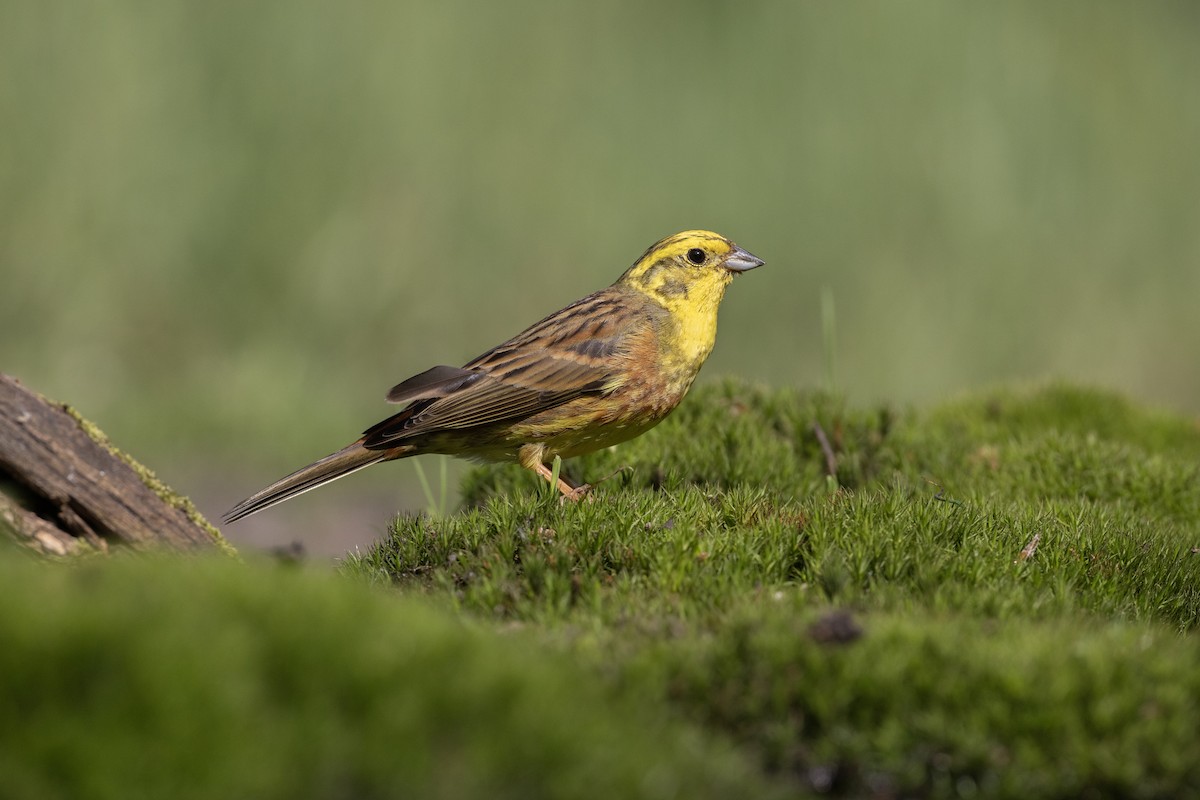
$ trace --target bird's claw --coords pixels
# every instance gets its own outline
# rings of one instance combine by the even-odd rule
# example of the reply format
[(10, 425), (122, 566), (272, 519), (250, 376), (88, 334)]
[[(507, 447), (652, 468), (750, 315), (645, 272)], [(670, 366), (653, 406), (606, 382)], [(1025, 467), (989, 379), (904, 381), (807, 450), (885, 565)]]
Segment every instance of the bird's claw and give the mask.
[(591, 492), (593, 487), (589, 484), (582, 484), (563, 493), (560, 498), (560, 503), (571, 502), (578, 502), (585, 499), (592, 500)]

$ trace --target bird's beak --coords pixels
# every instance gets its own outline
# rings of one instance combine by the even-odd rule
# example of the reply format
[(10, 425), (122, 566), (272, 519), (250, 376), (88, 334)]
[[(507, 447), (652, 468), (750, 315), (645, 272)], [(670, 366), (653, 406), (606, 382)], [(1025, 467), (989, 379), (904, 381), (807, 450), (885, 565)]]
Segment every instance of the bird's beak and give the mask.
[(763, 265), (765, 262), (747, 251), (739, 247), (735, 247), (734, 249), (724, 261), (724, 267), (728, 270), (735, 273), (739, 273), (747, 271)]

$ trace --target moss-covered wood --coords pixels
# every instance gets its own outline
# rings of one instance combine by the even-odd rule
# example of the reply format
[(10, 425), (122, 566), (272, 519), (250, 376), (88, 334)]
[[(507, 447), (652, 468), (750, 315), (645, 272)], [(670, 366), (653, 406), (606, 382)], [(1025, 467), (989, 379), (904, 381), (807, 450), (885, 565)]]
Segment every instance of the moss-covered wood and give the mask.
[(111, 544), (141, 548), (157, 546), (186, 550), (224, 544), (218, 532), (204, 521), (187, 500), (171, 492), (149, 470), (113, 448), (100, 431), (67, 407), (51, 403), (10, 376), (0, 374), (0, 531), (45, 554), (72, 555), (90, 551), (107, 551)]

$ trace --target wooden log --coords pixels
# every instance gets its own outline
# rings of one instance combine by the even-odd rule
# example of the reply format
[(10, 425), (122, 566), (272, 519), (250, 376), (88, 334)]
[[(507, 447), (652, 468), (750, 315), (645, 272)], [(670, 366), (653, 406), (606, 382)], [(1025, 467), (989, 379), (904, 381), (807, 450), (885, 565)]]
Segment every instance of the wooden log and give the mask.
[(147, 469), (112, 446), (104, 435), (70, 408), (49, 401), (0, 372), (0, 531), (39, 551), (51, 555), (67, 555), (119, 546), (143, 549), (156, 545), (183, 551), (214, 546), (229, 548), (218, 531), (208, 523), (187, 499), (171, 491)]

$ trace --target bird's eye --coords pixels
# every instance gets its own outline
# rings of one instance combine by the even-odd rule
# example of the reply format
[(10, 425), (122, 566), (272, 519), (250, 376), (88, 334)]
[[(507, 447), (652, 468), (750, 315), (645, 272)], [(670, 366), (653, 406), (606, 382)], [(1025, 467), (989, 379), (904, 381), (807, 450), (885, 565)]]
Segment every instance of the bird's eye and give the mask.
[(699, 248), (692, 248), (687, 251), (686, 256), (691, 263), (695, 265), (699, 265), (703, 264), (706, 258), (705, 252)]

